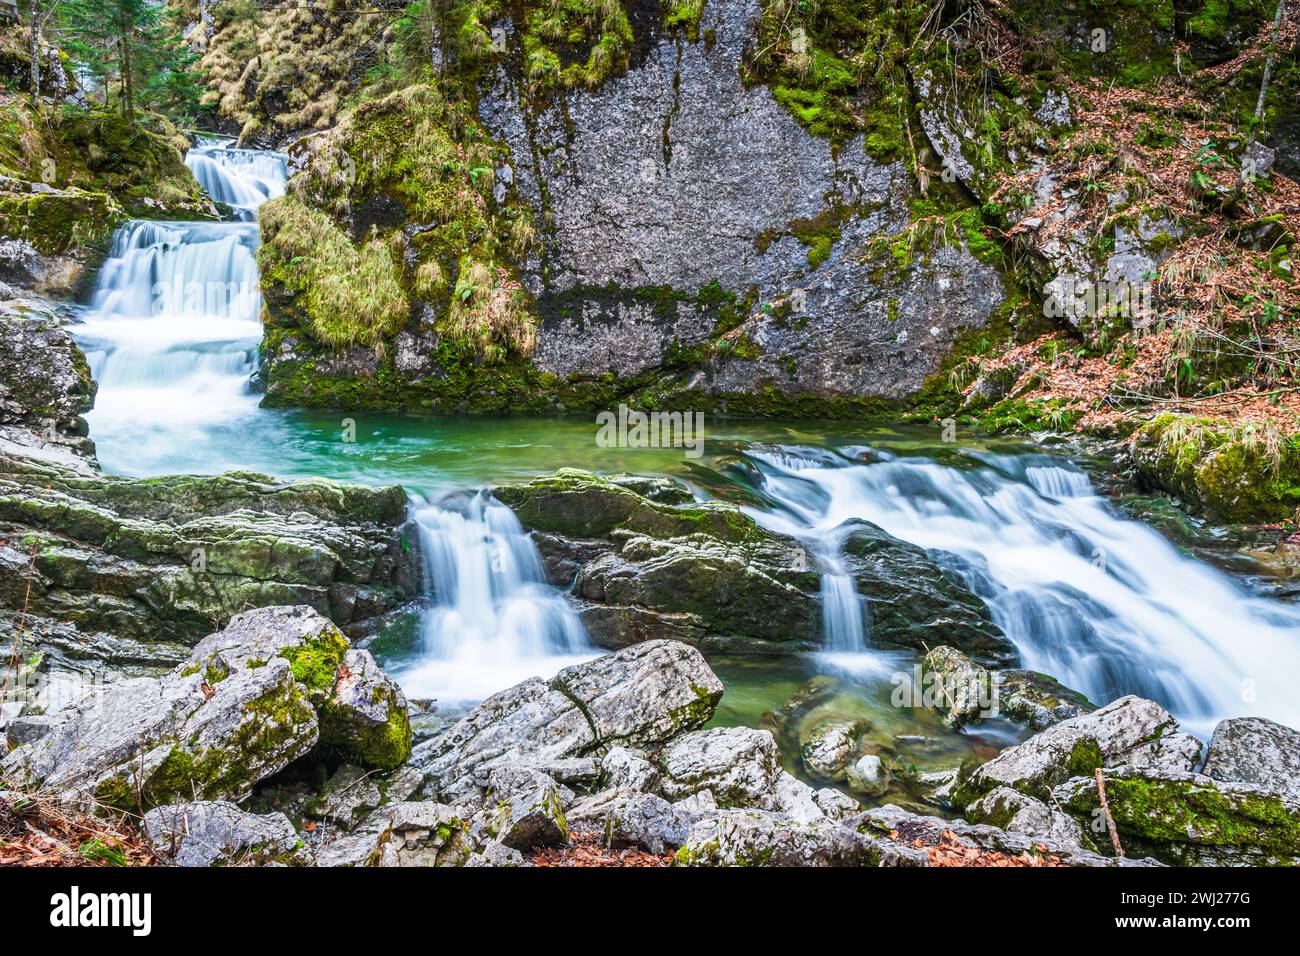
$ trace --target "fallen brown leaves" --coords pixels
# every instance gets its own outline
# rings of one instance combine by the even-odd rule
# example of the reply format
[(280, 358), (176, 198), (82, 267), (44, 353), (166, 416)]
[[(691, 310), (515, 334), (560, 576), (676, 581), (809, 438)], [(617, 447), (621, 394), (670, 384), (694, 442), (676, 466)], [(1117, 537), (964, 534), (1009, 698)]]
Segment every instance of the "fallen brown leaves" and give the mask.
[[(1057, 857), (1047, 854), (1045, 847), (1037, 846), (1042, 855), (1037, 855), (1026, 852), (1013, 856), (997, 851), (966, 845), (950, 830), (944, 830), (938, 844), (928, 844), (920, 837), (911, 840), (912, 847), (926, 850), (931, 867), (983, 867), (1006, 868), (1045, 867), (1063, 867), (1068, 866)], [(897, 831), (891, 831), (890, 837), (898, 842), (899, 836)]]
[(604, 846), (601, 834), (597, 831), (572, 832), (570, 845), (560, 848), (548, 848), (537, 851), (532, 858), (535, 865), (541, 867), (670, 867), (673, 861), (673, 854), (657, 855), (638, 849), (615, 850)]
[(59, 866), (142, 866), (157, 863), (156, 858), (139, 833), (124, 820), (115, 822), (70, 810), (50, 796), (5, 793), (0, 799), (0, 866), (54, 867)]

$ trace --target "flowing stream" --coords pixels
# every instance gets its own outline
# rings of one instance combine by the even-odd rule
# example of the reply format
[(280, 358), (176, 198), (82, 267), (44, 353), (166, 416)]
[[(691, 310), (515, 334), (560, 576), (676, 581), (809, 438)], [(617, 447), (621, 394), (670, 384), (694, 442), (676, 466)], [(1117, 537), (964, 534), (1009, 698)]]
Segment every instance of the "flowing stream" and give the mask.
[[(750, 456), (762, 476), (760, 485), (775, 508), (751, 512), (769, 527), (795, 535), (821, 557), (828, 581), (843, 573), (836, 560), (849, 520), (866, 519), (901, 539), (925, 548), (984, 601), (1020, 655), (1022, 666), (1051, 675), (1099, 703), (1131, 693), (1157, 700), (1178, 716), (1191, 731), (1205, 736), (1226, 715), (1263, 713), (1291, 726), (1300, 725), (1300, 704), (1293, 692), (1293, 675), (1300, 671), (1300, 608), (1253, 595), (1224, 573), (1184, 556), (1155, 531), (1117, 513), (1109, 501), (1096, 494), (1086, 474), (1058, 458), (1032, 454), (977, 454), (973, 467), (956, 468), (925, 458), (896, 456), (880, 449), (845, 449), (846, 454), (865, 453), (876, 460), (866, 464), (819, 449), (784, 448), (779, 453), (755, 452)], [(828, 649), (846, 651), (845, 636), (862, 616), (850, 599), (824, 603)], [(869, 643), (869, 624), (854, 635), (864, 650)], [(837, 583), (830, 588), (837, 596), (845, 589)]]
[(89, 423), (105, 469), (130, 474), (255, 469), (286, 477), (314, 474), (374, 484), (402, 482), (416, 497), (430, 599), (418, 655), (391, 665), (411, 696), (466, 702), (595, 654), (568, 599), (546, 583), (536, 548), (508, 509), (477, 488), (570, 466), (683, 476), (703, 497), (736, 482), (727, 462), (749, 459), (748, 491), (765, 502), (749, 509), (765, 526), (797, 537), (821, 572), (826, 664), (879, 683), (900, 666), (900, 654), (872, 646), (870, 601), (859, 595), (842, 559), (845, 522), (861, 518), (925, 549), (984, 600), (1027, 666), (1051, 674), (1100, 703), (1130, 692), (1160, 700), (1202, 736), (1224, 716), (1260, 714), (1300, 727), (1300, 699), (1289, 687), (1300, 666), (1300, 609), (1250, 592), (1239, 580), (1181, 553), (1167, 540), (1096, 494), (1087, 475), (1062, 457), (1026, 452), (1026, 443), (988, 442), (956, 450), (911, 442), (898, 431), (821, 423), (712, 423), (704, 460), (687, 464), (678, 450), (598, 450), (591, 424), (571, 420), (439, 419), (357, 414), (357, 442), (340, 442), (337, 413), (260, 409), (251, 385), (261, 336), (256, 209), (285, 190), (286, 158), (209, 140), (191, 150), (186, 163), (213, 197), (231, 205), (241, 222), (132, 222), (120, 229), (77, 333), (100, 388)]

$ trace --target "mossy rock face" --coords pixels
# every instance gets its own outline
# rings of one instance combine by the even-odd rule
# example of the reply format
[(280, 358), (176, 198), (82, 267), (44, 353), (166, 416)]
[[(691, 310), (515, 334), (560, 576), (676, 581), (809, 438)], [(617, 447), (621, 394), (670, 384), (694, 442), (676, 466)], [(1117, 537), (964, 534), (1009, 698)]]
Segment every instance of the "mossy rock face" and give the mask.
[(1228, 522), (1262, 522), (1287, 520), (1300, 508), (1300, 440), (1249, 425), (1240, 427), (1164, 414), (1142, 427), (1135, 435), (1131, 455), (1140, 475), (1151, 484), (1178, 496), (1192, 509), (1203, 511)]
[(348, 650), (338, 665), (328, 697), (318, 708), (321, 721), (320, 755), (332, 760), (339, 760), (368, 768), (391, 770), (401, 766), (411, 756), (412, 734), (406, 698), (398, 685), (380, 669), (368, 651)]
[[(1126, 852), (1130, 857), (1146, 851), (1174, 865), (1300, 865), (1300, 805), (1274, 793), (1244, 784), (1222, 783), (1197, 774), (1154, 773), (1137, 768), (1123, 767), (1103, 772), (1107, 803)], [(1090, 776), (1059, 786), (1052, 792), (1063, 808), (1088, 825), (1099, 805), (1096, 781)]]
[(84, 248), (104, 248), (113, 229), (125, 219), (122, 209), (110, 195), (72, 189), (47, 192), (26, 193), (0, 192), (0, 234), (27, 241), (44, 255), (56, 255)]
[(504, 486), (494, 489), (495, 496), (511, 507), (524, 525), (540, 531), (580, 538), (607, 538), (617, 530), (665, 538), (701, 533), (731, 544), (756, 543), (770, 536), (735, 506), (720, 503), (706, 505), (672, 506), (648, 499), (629, 488), (590, 473), (575, 469), (564, 469), (521, 486)]
[[(27, 535), (36, 554), (30, 598), (0, 585), (0, 605), (16, 611), (26, 604), (31, 614), (131, 641), (191, 645), (244, 608), (306, 604), (346, 626), (385, 614), (419, 593), (418, 557), (407, 521), (405, 496), (400, 488), (370, 489), (319, 481), (285, 483), (242, 472), (212, 477), (179, 476), (133, 479), (88, 473), (62, 464), (0, 454), (0, 536)], [(94, 641), (85, 653), (119, 662), (115, 641)]]

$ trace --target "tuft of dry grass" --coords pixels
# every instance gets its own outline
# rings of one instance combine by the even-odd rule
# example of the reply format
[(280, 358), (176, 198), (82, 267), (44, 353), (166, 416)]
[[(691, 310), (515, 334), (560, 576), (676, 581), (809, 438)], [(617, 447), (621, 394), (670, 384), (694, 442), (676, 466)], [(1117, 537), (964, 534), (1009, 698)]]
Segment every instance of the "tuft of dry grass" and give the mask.
[(120, 814), (97, 816), (69, 806), (56, 796), (44, 793), (24, 793), (0, 790), (0, 866), (56, 867), (69, 866), (145, 866), (158, 864), (156, 856), (131, 819)]

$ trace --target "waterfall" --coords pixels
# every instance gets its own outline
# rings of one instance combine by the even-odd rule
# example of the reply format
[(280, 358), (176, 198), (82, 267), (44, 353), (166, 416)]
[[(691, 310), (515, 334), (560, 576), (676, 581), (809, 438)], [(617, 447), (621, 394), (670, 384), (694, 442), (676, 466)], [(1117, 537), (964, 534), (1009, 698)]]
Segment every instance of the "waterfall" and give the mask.
[(419, 660), (393, 672), (409, 695), (449, 703), (476, 701), (531, 676), (549, 676), (563, 667), (594, 656), (584, 628), (568, 599), (546, 581), (539, 552), (510, 509), (483, 492), (416, 508), (425, 574), (425, 593), (434, 596), (422, 624), (422, 655)]
[[(131, 221), (117, 230), (92, 298), (73, 333), (86, 354), (99, 389), (94, 409), (87, 416), (96, 440), (109, 449), (124, 450), (121, 469), (128, 472), (151, 471), (151, 462), (168, 459), (174, 449), (200, 440), (199, 430), (242, 422), (255, 413), (257, 401), (248, 386), (262, 336), (260, 286), (256, 258), (259, 236), (256, 222), (179, 222)], [(258, 204), (284, 191), (284, 158), (210, 144), (193, 148), (186, 160), (213, 196), (236, 204), (254, 220)]]
[(185, 163), (195, 178), (213, 200), (229, 204), (243, 221), (256, 221), (258, 207), (265, 202), (283, 195), (287, 178), (287, 157), (284, 153), (233, 148), (229, 139), (205, 139), (187, 153)]
[[(839, 593), (841, 583), (826, 584), (826, 574), (834, 575), (840, 528), (851, 519), (869, 520), (896, 537), (930, 550), (943, 567), (979, 595), (1017, 650), (1023, 666), (1052, 675), (1100, 704), (1132, 692), (1164, 704), (1192, 731), (1206, 736), (1220, 718), (1260, 714), (1291, 726), (1300, 726), (1300, 705), (1291, 676), (1300, 671), (1300, 609), (1253, 595), (1227, 575), (1181, 554), (1155, 531), (1123, 516), (1093, 490), (1085, 473), (1047, 455), (971, 455), (973, 467), (954, 467), (923, 458), (898, 458), (879, 451), (870, 465), (816, 451), (785, 449), (751, 454), (774, 510), (751, 512), (770, 527), (822, 549), (823, 594)], [(828, 646), (844, 649), (840, 628), (851, 626), (852, 610), (833, 609), (827, 601), (825, 627)]]

